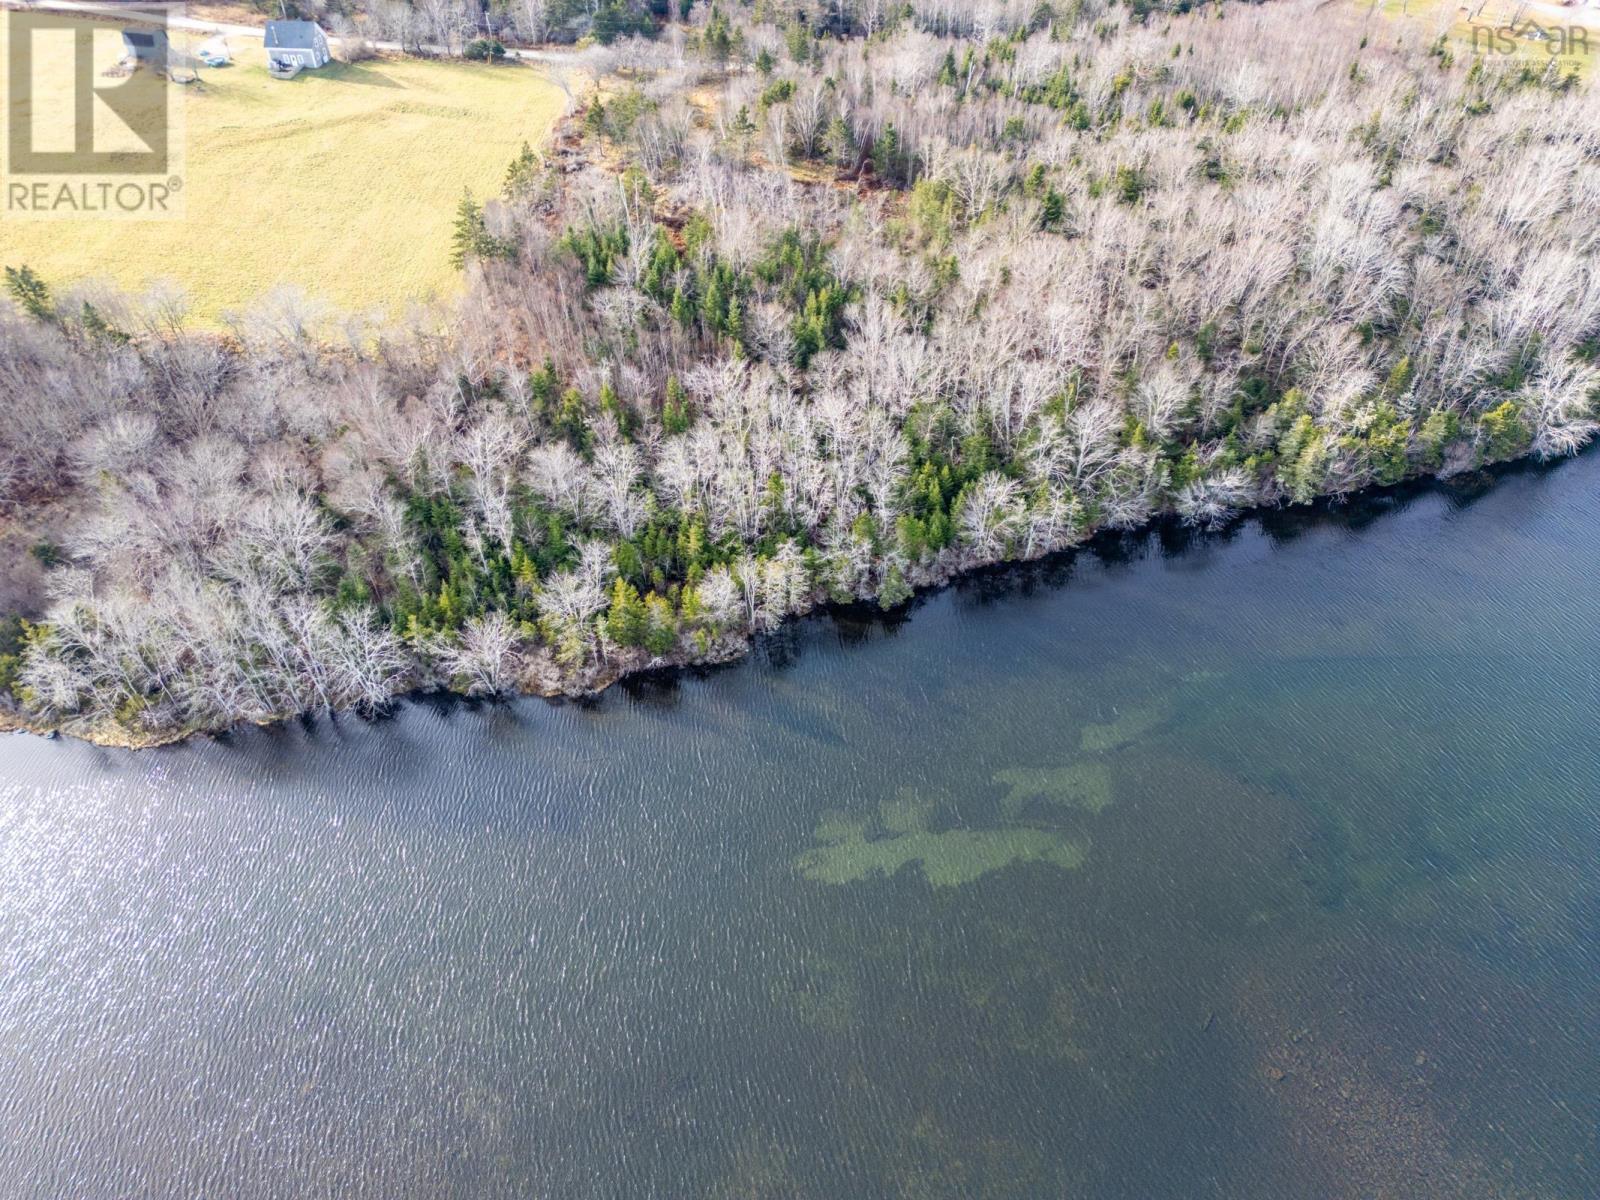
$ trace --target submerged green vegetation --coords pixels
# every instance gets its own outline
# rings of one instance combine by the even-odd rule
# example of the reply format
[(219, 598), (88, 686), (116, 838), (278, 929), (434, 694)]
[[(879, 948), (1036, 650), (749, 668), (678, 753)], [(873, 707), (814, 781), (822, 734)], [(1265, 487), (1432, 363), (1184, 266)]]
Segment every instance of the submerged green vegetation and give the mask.
[[(17, 404), (0, 449), (5, 529), (15, 543), (53, 547), (0, 601), (30, 632), (6, 646), (4, 703), (25, 722), (133, 740), (335, 707), (377, 708), (405, 688), (586, 693), (636, 669), (733, 657), (753, 634), (828, 601), (901, 605), (915, 590), (987, 563), (1036, 557), (1164, 516), (1209, 527), (1253, 506), (1288, 505), (1521, 457), (1575, 453), (1599, 428), (1600, 273), (1593, 271), (1596, 93), (1555, 66), (1441, 58), (1378, 15), (1325, 6), (1313, 19), (1283, 6), (1051, 4), (833, 6), (690, 4), (660, 41), (621, 38), (596, 60), (602, 77), (547, 156), (525, 148), (496, 196), (461, 198), (453, 247), (469, 293), (450, 319), (371, 327), (278, 292), (235, 318), (226, 339), (186, 331), (173, 296), (57, 292), (25, 267), (11, 271), (0, 371)], [(1122, 746), (1161, 718), (1127, 713), (1083, 732), (1086, 754)], [(833, 858), (906, 852), (845, 838)]]
[(1105, 752), (1114, 750), (1145, 737), (1170, 716), (1169, 702), (1158, 700), (1139, 706), (1129, 708), (1108, 722), (1086, 724), (1080, 736), (1080, 746), (1086, 752)]
[(1112, 777), (1109, 766), (1096, 762), (1081, 762), (1058, 768), (1015, 768), (996, 773), (995, 780), (1009, 788), (1000, 803), (1009, 816), (1016, 816), (1034, 802), (1079, 809), (1095, 815), (1110, 805), (1113, 799)]
[[(807, 880), (838, 885), (891, 876), (913, 864), (932, 887), (941, 888), (963, 885), (1017, 863), (1045, 863), (1070, 871), (1082, 866), (1089, 852), (1086, 839), (1016, 821), (989, 830), (958, 827), (934, 828), (938, 802), (903, 789), (894, 798), (881, 802), (876, 818), (854, 818), (842, 813), (830, 813), (816, 826), (816, 845), (797, 858), (796, 867)], [(1008, 812), (1016, 790), (1005, 801)]]

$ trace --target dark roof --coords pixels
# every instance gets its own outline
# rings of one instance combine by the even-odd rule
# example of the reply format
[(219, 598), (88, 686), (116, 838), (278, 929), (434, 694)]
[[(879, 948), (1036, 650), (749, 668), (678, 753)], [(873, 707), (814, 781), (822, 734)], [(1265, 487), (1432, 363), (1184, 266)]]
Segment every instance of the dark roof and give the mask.
[(314, 22), (301, 20), (275, 20), (266, 22), (264, 41), (265, 47), (269, 49), (314, 49), (318, 47), (318, 41), (321, 31)]

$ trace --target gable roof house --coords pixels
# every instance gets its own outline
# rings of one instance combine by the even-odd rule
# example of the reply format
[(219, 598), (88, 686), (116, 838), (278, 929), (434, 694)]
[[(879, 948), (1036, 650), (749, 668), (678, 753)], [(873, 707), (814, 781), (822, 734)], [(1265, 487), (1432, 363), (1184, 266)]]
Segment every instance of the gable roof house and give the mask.
[(302, 69), (315, 69), (325, 65), (332, 59), (326, 35), (314, 22), (301, 20), (276, 20), (265, 23), (264, 40), (270, 73), (276, 77), (289, 78)]

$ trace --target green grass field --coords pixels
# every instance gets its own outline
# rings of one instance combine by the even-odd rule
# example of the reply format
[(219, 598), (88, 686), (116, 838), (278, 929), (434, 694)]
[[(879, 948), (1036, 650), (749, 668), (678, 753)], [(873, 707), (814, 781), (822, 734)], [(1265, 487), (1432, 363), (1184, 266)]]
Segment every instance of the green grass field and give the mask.
[(525, 140), (539, 146), (562, 110), (563, 93), (531, 67), (394, 59), (328, 67), (285, 82), (269, 78), (260, 41), (230, 39), (235, 66), (202, 72), (202, 84), (181, 88), (186, 130), (185, 216), (170, 220), (20, 219), (0, 212), (0, 264), (28, 264), (56, 287), (84, 278), (106, 278), (131, 291), (160, 278), (174, 279), (191, 298), (193, 318), (209, 325), (278, 284), (295, 284), (347, 311), (399, 314), (410, 301), (448, 296), (460, 283), (448, 260), (453, 217), (464, 186), (481, 198), (497, 189), (506, 167)]

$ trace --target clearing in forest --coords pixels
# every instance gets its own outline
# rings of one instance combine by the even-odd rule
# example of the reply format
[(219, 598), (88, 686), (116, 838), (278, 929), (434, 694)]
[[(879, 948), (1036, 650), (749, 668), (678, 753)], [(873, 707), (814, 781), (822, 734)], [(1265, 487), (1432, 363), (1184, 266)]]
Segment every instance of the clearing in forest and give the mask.
[[(193, 302), (192, 317), (209, 325), (279, 284), (293, 284), (343, 310), (399, 315), (409, 302), (449, 295), (460, 284), (449, 262), (455, 209), (465, 186), (480, 198), (498, 190), (505, 168), (525, 140), (539, 146), (562, 111), (563, 93), (534, 67), (406, 59), (377, 59), (358, 64), (334, 63), (286, 82), (269, 78), (260, 40), (229, 38), (234, 66), (201, 72), (201, 84), (181, 88), (186, 128), (186, 215), (169, 220), (26, 220), (0, 214), (0, 265), (29, 265), (56, 287), (100, 277), (133, 292), (160, 278), (174, 280)], [(201, 35), (174, 34), (174, 43), (203, 40)]]

